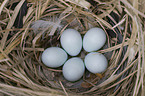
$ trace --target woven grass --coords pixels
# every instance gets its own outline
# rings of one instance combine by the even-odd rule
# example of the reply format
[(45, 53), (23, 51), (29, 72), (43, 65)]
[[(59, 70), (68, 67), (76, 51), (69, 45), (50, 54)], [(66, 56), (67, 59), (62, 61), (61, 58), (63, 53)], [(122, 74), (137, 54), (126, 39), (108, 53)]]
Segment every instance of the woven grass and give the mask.
[[(144, 8), (145, 2), (144, 0), (87, 0), (89, 1), (93, 1), (92, 5), (82, 5), (74, 0), (27, 0), (28, 5), (29, 7), (26, 15), (23, 19), (24, 24), (22, 28), (14, 28), (13, 26), (21, 7), (25, 0), (0, 0), (0, 67), (0, 95), (3, 96), (7, 95), (10, 96), (69, 96), (80, 96), (82, 95), (91, 96), (89, 95), (98, 96), (145, 96), (145, 56), (144, 52), (145, 33), (145, 6)], [(83, 36), (89, 28), (93, 27), (99, 27), (105, 30), (107, 37), (107, 42), (104, 48), (98, 51), (106, 55), (109, 62), (109, 66), (105, 72), (101, 74), (93, 74), (86, 72), (81, 80), (76, 82), (69, 82), (63, 78), (62, 73), (62, 68), (52, 69), (45, 66), (41, 61), (41, 55), (45, 48), (52, 46), (57, 46), (61, 47), (59, 40), (61, 33), (67, 28), (73, 28), (79, 31)], [(110, 15), (112, 11), (119, 16), (119, 22), (116, 22), (114, 18)], [(7, 7), (19, 1), (18, 5), (13, 10)], [(115, 37), (111, 37), (107, 32), (107, 30), (113, 30), (111, 34), (115, 34)], [(108, 18), (113, 21), (114, 25), (108, 22)], [(36, 22), (39, 20), (45, 25), (39, 25), (40, 21)], [(78, 57), (82, 57), (81, 53)]]

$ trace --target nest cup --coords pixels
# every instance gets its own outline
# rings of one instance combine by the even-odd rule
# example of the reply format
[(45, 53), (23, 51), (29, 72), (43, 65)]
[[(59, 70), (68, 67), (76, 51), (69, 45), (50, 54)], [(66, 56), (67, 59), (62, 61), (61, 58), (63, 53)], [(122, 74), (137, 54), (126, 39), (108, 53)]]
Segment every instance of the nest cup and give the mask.
[[(144, 61), (142, 57), (144, 56), (143, 43), (144, 36), (142, 27), (139, 26), (144, 26), (141, 20), (144, 18), (144, 14), (132, 11), (135, 9), (127, 9), (131, 6), (136, 7), (135, 2), (138, 4), (135, 0), (133, 0), (134, 4), (128, 2), (120, 1), (109, 1), (103, 2), (102, 0), (98, 1), (93, 1), (89, 0), (90, 6), (85, 6), (70, 0), (70, 1), (65, 2), (54, 0), (51, 1), (47, 0), (44, 0), (35, 2), (28, 1), (29, 6), (28, 11), (24, 19), (24, 24), (22, 29), (17, 31), (17, 33), (13, 34), (12, 33), (7, 35), (4, 33), (7, 31), (10, 33), (7, 29), (2, 34), (5, 36), (11, 36), (5, 41), (6, 43), (4, 49), (1, 50), (1, 60), (4, 60), (0, 65), (2, 69), (0, 71), (0, 82), (1, 93), (9, 95), (36, 96), (48, 96), (55, 95), (61, 96), (65, 95), (72, 96), (78, 95), (79, 96), (84, 95), (88, 96), (92, 95), (97, 96), (117, 95), (121, 96), (125, 95), (127, 96), (131, 95), (144, 94), (138, 85), (138, 81), (143, 79), (144, 73), (137, 73), (144, 65)], [(68, 28), (75, 29), (79, 31), (82, 37), (89, 29), (95, 27), (101, 28), (105, 31), (107, 38), (106, 43), (101, 49), (97, 51), (105, 55), (108, 60), (108, 67), (104, 73), (98, 74), (92, 74), (86, 70), (82, 78), (75, 82), (70, 82), (64, 79), (62, 72), (62, 67), (56, 68), (50, 68), (46, 66), (42, 63), (41, 58), (42, 53), (46, 48), (51, 47), (61, 47), (59, 38), (64, 30)], [(88, 53), (82, 49), (80, 53), (77, 57), (83, 58)], [(19, 6), (22, 6), (23, 0), (19, 4)], [(16, 8), (14, 11), (19, 12)], [(126, 10), (128, 10), (130, 10), (130, 14)], [(2, 37), (1, 35), (2, 40), (6, 40)], [(139, 11), (141, 9), (137, 7)], [(143, 82), (140, 84), (144, 84)], [(125, 10), (122, 9), (125, 8)], [(68, 57), (71, 58), (71, 56)]]

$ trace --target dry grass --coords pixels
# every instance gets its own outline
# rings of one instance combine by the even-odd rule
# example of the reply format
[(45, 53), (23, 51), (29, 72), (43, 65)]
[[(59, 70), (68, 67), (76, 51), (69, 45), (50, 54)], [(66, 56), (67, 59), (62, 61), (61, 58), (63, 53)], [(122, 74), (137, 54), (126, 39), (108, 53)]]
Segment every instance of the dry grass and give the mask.
[[(24, 24), (23, 28), (19, 29), (13, 27), (13, 25), (20, 9), (25, 0), (21, 0), (14, 10), (8, 8), (7, 6), (19, 0), (11, 0), (11, 2), (8, 0), (0, 0), (0, 63), (0, 91), (1, 95), (5, 94), (11, 96), (19, 95), (26, 96), (62, 96), (66, 95), (69, 96), (82, 95), (107, 96), (105, 95), (112, 96), (145, 96), (145, 83), (144, 79), (145, 75), (145, 51), (144, 47), (145, 37), (145, 6), (144, 8), (145, 3), (144, 0), (108, 0), (104, 2), (101, 0), (94, 0), (98, 6), (97, 8), (92, 6), (91, 8), (82, 5), (71, 0), (27, 0), (29, 5), (28, 11), (26, 15), (23, 19)], [(74, 83), (66, 81), (62, 76), (61, 68), (55, 69), (48, 68), (42, 64), (41, 59), (41, 54), (44, 49), (51, 46), (60, 46), (59, 42), (59, 38), (62, 32), (67, 28), (73, 28), (79, 31), (82, 35), (90, 28), (96, 26), (98, 26), (105, 30), (110, 29), (117, 35), (112, 38), (107, 33), (108, 40), (106, 44), (108, 47), (98, 51), (108, 55), (111, 51), (111, 56), (109, 59), (109, 66), (106, 72), (101, 75), (90, 74), (90, 76), (88, 79), (85, 74), (82, 80)], [(45, 23), (50, 25), (46, 27), (37, 26), (40, 31), (36, 32), (31, 28), (33, 22), (39, 20), (49, 21)], [(118, 14), (120, 18), (118, 23), (114, 20), (110, 14), (112, 12)], [(108, 18), (115, 22), (113, 27), (108, 21), (107, 23), (107, 18)], [(118, 36), (122, 35), (122, 42), (117, 42)], [(117, 27), (120, 31), (115, 31)], [(12, 31), (16, 32), (12, 34)], [(11, 33), (12, 35), (9, 37)], [(123, 29), (122, 31), (121, 26)]]

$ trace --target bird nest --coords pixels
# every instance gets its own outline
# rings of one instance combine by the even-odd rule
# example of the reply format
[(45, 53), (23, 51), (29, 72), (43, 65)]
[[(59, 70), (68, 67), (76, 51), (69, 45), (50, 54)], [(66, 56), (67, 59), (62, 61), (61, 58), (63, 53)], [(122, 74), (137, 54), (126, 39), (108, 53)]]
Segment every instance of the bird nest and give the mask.
[[(0, 95), (3, 96), (7, 95), (10, 96), (59, 96), (67, 95), (68, 96), (79, 96), (84, 95), (88, 96), (92, 95), (97, 96), (117, 96), (145, 96), (145, 81), (144, 83), (145, 69), (144, 42), (145, 32), (144, 25), (145, 15), (144, 0), (77, 0), (9, 0), (0, 0), (0, 44)], [(104, 54), (108, 60), (108, 67), (106, 71), (100, 74), (93, 74), (87, 71), (85, 73), (81, 79), (75, 82), (70, 82), (64, 79), (62, 75), (62, 67), (56, 68), (50, 68), (44, 65), (41, 60), (41, 55), (44, 50), (49, 47), (56, 46), (61, 47), (59, 39), (62, 33), (65, 29), (70, 28), (78, 30), (82, 36), (91, 28), (98, 27), (103, 29), (107, 35), (107, 40), (105, 45), (98, 52)], [(83, 58), (85, 52), (82, 50), (78, 57)]]

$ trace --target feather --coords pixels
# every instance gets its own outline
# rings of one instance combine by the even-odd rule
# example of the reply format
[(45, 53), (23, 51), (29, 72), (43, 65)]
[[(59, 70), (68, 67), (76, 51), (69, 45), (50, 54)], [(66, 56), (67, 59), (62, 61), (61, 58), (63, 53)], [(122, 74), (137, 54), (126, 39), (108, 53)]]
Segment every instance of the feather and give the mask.
[(45, 33), (49, 33), (49, 35), (53, 35), (57, 29), (58, 27), (62, 27), (60, 25), (60, 20), (56, 21), (58, 22), (51, 21), (52, 19), (50, 21), (38, 20), (34, 22), (31, 24), (31, 28), (32, 28), (35, 34), (37, 34), (43, 30), (44, 31), (48, 31)]

